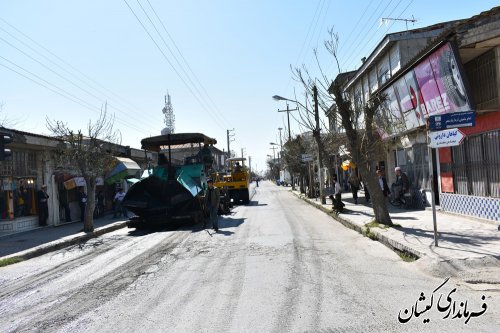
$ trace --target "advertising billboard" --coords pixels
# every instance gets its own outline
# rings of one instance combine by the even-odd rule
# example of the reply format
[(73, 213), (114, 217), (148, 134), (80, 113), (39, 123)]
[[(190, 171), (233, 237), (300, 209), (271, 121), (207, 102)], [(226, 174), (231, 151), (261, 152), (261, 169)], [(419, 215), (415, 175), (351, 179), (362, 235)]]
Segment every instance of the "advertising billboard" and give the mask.
[(379, 134), (382, 138), (386, 138), (391, 136), (404, 130), (405, 124), (403, 115), (400, 109), (398, 100), (395, 92), (393, 86), (390, 86), (388, 89), (384, 90), (385, 98), (381, 106), (377, 111), (377, 115), (374, 119), (378, 129)]
[[(389, 100), (382, 108), (389, 108), (392, 115), (396, 114), (394, 108), (398, 108), (404, 119), (405, 130), (409, 130), (426, 124), (426, 120), (431, 116), (459, 112), (472, 111), (472, 105), (467, 93), (458, 61), (452, 46), (449, 42), (440, 47), (383, 91)], [(394, 131), (401, 132), (400, 124), (394, 124)], [(395, 97), (398, 105), (394, 104)]]
[(456, 57), (450, 43), (446, 43), (427, 58), (415, 67), (414, 71), (420, 88), (424, 104), (426, 108), (428, 115), (434, 115), (454, 112), (469, 111), (472, 109), (466, 93), (465, 87)]

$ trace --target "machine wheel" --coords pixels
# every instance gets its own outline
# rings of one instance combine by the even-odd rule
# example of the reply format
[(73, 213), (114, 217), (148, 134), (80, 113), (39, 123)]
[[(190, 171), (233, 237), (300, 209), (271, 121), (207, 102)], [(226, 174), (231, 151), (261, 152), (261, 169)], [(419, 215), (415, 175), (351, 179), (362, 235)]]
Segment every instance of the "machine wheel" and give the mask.
[(192, 219), (194, 224), (199, 224), (204, 222), (204, 216), (202, 211), (197, 211), (192, 214)]
[(241, 198), (243, 202), (243, 204), (249, 204), (250, 200), (249, 199), (249, 193), (248, 189), (244, 189), (246, 190), (241, 190)]

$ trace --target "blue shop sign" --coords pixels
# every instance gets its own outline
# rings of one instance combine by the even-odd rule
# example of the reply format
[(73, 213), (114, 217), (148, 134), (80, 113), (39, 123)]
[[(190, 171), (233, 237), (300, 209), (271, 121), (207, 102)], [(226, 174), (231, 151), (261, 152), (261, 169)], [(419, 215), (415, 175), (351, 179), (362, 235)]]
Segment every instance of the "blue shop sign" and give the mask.
[(475, 111), (468, 111), (466, 112), (459, 112), (435, 115), (429, 117), (429, 130), (441, 130), (453, 128), (464, 127), (475, 127)]

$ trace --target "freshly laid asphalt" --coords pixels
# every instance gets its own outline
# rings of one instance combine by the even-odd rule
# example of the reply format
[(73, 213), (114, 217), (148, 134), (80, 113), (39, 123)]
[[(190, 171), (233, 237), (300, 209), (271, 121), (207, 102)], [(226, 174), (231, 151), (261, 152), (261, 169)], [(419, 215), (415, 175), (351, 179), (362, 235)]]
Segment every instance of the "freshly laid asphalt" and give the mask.
[[(500, 233), (498, 224), (461, 215), (454, 215), (437, 211), (438, 247), (434, 243), (434, 233), (432, 213), (430, 209), (409, 210), (397, 208), (389, 205), (389, 210), (393, 223), (401, 226), (392, 228), (374, 227), (369, 229), (378, 241), (400, 252), (404, 252), (420, 258), (419, 262), (434, 275), (462, 277), (466, 282), (495, 284), (500, 283)], [(7, 235), (0, 235), (0, 259), (16, 257), (27, 259), (69, 246), (126, 226), (126, 220), (107, 216), (94, 220), (95, 231), (91, 233), (84, 233), (80, 222), (70, 223), (55, 227), (44, 227), (25, 232)], [(345, 226), (362, 233), (366, 232), (365, 224), (373, 221), (374, 216), (371, 204), (366, 203), (362, 192), (360, 193), (357, 206), (353, 201), (351, 193), (342, 193), (342, 200), (346, 204), (344, 212), (336, 215), (331, 212), (331, 203), (321, 204), (319, 199), (310, 199), (296, 191), (290, 192), (320, 209)]]

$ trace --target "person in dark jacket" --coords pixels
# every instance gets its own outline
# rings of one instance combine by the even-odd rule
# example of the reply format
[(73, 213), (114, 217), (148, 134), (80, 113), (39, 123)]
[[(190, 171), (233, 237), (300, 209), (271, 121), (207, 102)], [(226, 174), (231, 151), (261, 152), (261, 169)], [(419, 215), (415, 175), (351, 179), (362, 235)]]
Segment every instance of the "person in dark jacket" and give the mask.
[(384, 173), (383, 171), (379, 169), (376, 173), (378, 177), (378, 181), (381, 189), (384, 195), (384, 197), (386, 197), (391, 193), (389, 188), (387, 184), (386, 178), (384, 177)]
[(105, 207), (104, 202), (105, 198), (103, 192), (101, 191), (99, 191), (96, 197), (96, 209), (97, 207), (96, 213), (97, 211), (96, 217), (100, 217), (104, 216), (104, 209)]
[(360, 181), (356, 174), (356, 170), (352, 170), (348, 180), (348, 182), (350, 185), (352, 194), (354, 201), (355, 204), (358, 204), (358, 192), (360, 185)]
[(398, 191), (402, 191), (404, 193), (408, 193), (410, 188), (408, 176), (403, 172), (399, 166), (395, 168), (395, 170), (396, 180), (394, 184), (395, 187), (398, 188)]
[(218, 232), (218, 210), (220, 202), (220, 192), (218, 188), (214, 187), (213, 180), (209, 179), (207, 182), (208, 187), (205, 193), (204, 201), (209, 213), (209, 219), (210, 223), (215, 231)]
[(336, 175), (334, 175), (332, 179), (333, 181), (333, 191), (334, 193), (329, 196), (332, 202), (332, 208), (334, 212), (338, 213), (342, 212), (343, 209), (345, 205), (342, 201), (341, 197), (342, 189), (338, 180), (337, 179)]
[(39, 226), (47, 226), (48, 212), (48, 200), (49, 196), (47, 193), (47, 185), (44, 184), (38, 192), (37, 195), (38, 202), (39, 216)]
[(84, 222), (85, 212), (86, 207), (87, 203), (87, 195), (84, 190), (84, 187), (79, 187), (78, 198), (80, 208), (81, 212), (81, 221)]

